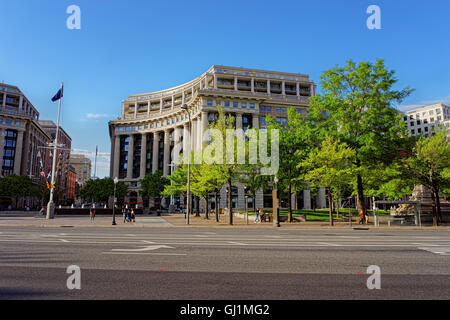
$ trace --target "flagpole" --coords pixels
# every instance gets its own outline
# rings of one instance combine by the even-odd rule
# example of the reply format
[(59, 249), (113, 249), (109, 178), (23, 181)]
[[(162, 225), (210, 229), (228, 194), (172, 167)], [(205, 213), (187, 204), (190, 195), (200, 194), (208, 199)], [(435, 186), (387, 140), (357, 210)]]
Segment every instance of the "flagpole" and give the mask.
[[(51, 180), (50, 191), (50, 198), (47, 207), (47, 212), (46, 219), (54, 219), (55, 204), (54, 204), (53, 200), (55, 185), (55, 173), (57, 154), (57, 149), (59, 130), (60, 115), (62, 99), (62, 95), (59, 100), (57, 123), (56, 134), (54, 144), (54, 148), (52, 166)], [(63, 96), (63, 82), (61, 82), (61, 93)]]

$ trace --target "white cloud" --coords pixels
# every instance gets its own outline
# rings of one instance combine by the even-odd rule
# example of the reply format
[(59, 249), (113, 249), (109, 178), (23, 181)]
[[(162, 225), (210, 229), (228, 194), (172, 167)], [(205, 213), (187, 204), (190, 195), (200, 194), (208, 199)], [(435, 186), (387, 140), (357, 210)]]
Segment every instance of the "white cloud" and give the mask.
[(88, 113), (87, 115), (86, 113), (86, 118), (89, 119), (108, 118), (112, 118), (114, 116), (107, 114), (102, 114)]
[(450, 93), (449, 95), (440, 99), (420, 101), (414, 104), (406, 105), (402, 105), (397, 107), (398, 110), (404, 112), (418, 108), (431, 105), (443, 103), (442, 104), (450, 105)]

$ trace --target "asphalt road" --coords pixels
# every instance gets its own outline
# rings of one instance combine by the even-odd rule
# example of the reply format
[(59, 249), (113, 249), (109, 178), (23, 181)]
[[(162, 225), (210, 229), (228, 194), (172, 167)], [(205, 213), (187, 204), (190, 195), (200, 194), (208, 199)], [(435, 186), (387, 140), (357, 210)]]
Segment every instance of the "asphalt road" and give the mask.
[[(0, 226), (0, 299), (219, 299), (223, 300), (312, 299), (450, 299), (450, 229), (435, 230), (316, 230), (274, 229), (254, 230), (226, 228), (141, 228), (126, 229), (100, 228), (41, 228)], [(380, 266), (381, 274), (381, 289), (368, 290), (366, 283), (368, 278), (367, 268), (372, 265)], [(79, 266), (81, 271), (81, 289), (68, 290), (66, 282), (70, 275), (66, 271), (69, 265)]]

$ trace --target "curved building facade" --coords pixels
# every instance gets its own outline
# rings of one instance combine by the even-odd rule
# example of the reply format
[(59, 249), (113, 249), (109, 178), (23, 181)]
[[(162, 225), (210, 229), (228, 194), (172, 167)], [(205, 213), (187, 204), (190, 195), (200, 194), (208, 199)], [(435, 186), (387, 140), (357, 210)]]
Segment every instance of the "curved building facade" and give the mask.
[[(225, 112), (234, 116), (236, 128), (264, 128), (266, 124), (266, 116), (270, 115), (282, 124), (287, 122), (287, 107), (294, 107), (301, 115), (306, 115), (310, 96), (315, 94), (316, 86), (307, 75), (299, 74), (220, 66), (214, 65), (202, 75), (187, 83), (176, 87), (151, 93), (131, 95), (127, 100), (122, 101), (121, 117), (108, 123), (111, 142), (111, 156), (110, 177), (116, 177), (130, 185), (130, 202), (142, 202), (138, 196), (139, 182), (147, 174), (161, 169), (165, 176), (170, 175), (173, 165), (174, 146), (180, 144), (182, 148), (176, 151), (181, 153), (188, 148), (188, 141), (184, 137), (190, 137), (190, 146), (195, 150), (201, 149), (203, 133), (214, 118), (219, 104)], [(243, 187), (237, 184), (233, 205), (239, 208), (245, 207)], [(255, 199), (251, 199), (250, 206), (263, 207), (265, 202), (270, 203), (262, 193)], [(187, 103), (192, 122), (192, 133), (190, 129), (186, 111), (180, 107)], [(221, 195), (221, 207), (225, 207), (226, 196)], [(310, 207), (302, 203), (300, 207)], [(308, 202), (306, 194), (304, 200)], [(226, 194), (224, 189), (221, 193)]]

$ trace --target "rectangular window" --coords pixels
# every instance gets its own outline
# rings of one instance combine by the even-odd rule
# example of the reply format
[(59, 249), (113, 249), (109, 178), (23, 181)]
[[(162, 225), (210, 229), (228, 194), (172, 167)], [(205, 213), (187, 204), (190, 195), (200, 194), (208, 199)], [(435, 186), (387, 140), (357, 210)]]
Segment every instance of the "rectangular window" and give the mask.
[(212, 106), (212, 100), (207, 100), (207, 104), (208, 106)]
[(276, 110), (276, 112), (281, 112), (281, 108), (279, 107), (277, 107)]
[(265, 125), (266, 121), (265, 123), (265, 116), (261, 116), (260, 119), (260, 123), (261, 125)]
[(216, 106), (219, 106), (220, 105), (221, 107), (222, 103), (223, 102), (216, 100), (216, 101)]
[(238, 108), (238, 102), (233, 102), (233, 106), (234, 108)]
[(246, 108), (246, 103), (241, 103), (241, 108)]
[(265, 111), (265, 106), (260, 106), (260, 111)]
[(224, 105), (226, 106), (224, 107), (229, 107), (230, 105), (230, 101), (225, 101)]
[(253, 104), (250, 104), (250, 109), (255, 109), (255, 104), (251, 103)]
[(271, 107), (270, 106), (266, 106), (266, 112), (271, 112)]

